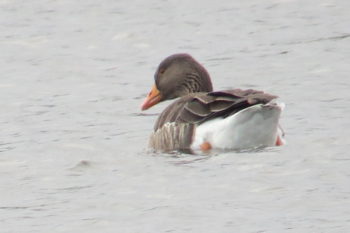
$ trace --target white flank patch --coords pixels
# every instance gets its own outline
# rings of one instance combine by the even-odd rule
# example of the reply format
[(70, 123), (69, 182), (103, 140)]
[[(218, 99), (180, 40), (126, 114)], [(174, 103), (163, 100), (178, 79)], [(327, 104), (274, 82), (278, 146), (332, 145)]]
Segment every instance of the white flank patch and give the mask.
[(281, 112), (284, 107), (283, 102), (282, 104), (271, 102), (264, 105), (254, 105), (226, 118), (215, 119), (202, 124), (197, 127), (195, 133), (194, 140), (191, 147), (194, 151), (200, 149), (200, 145), (205, 142), (209, 142), (213, 148), (224, 149), (246, 149), (261, 146), (275, 146), (278, 132), (278, 123)]

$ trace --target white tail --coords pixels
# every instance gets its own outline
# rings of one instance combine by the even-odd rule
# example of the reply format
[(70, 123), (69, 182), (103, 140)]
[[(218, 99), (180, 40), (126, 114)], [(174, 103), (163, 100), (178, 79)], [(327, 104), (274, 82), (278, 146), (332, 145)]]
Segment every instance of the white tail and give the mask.
[(225, 149), (244, 149), (262, 146), (275, 146), (278, 133), (279, 123), (278, 125), (280, 114), (285, 105), (271, 102), (265, 105), (261, 104), (252, 106), (226, 118), (215, 119), (202, 124), (196, 127), (194, 140), (191, 147), (194, 151), (200, 149), (201, 145), (206, 142), (210, 144), (212, 148)]

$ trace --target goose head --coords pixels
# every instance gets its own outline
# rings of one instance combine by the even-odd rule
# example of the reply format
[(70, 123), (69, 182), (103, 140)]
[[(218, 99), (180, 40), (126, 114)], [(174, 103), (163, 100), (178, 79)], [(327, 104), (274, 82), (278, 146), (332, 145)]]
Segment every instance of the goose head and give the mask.
[(212, 85), (209, 74), (203, 66), (196, 61), (193, 57), (188, 54), (181, 53), (172, 55), (164, 59), (159, 65), (154, 76), (155, 82), (151, 90), (142, 104), (141, 109), (145, 110), (155, 105), (160, 102), (184, 96), (191, 93), (202, 92), (208, 92), (212, 91)]

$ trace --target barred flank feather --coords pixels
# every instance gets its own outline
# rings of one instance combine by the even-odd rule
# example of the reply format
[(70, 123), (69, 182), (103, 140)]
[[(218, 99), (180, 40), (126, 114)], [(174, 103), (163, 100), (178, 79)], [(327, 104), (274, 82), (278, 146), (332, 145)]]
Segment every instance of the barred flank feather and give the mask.
[(150, 137), (149, 145), (152, 148), (163, 151), (184, 150), (189, 149), (192, 142), (193, 131), (194, 129), (194, 125), (189, 123), (176, 123), (174, 122), (170, 123), (168, 122), (161, 127), (153, 133)]

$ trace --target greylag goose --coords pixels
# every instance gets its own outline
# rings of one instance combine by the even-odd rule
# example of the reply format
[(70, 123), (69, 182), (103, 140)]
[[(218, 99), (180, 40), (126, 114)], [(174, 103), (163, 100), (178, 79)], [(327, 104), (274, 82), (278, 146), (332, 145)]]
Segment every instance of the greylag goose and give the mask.
[(174, 54), (163, 60), (159, 65), (155, 73), (155, 84), (141, 106), (141, 110), (146, 110), (158, 103), (167, 100), (178, 98), (162, 112), (155, 123), (154, 130), (150, 137), (150, 147), (159, 151), (171, 151), (175, 150), (186, 151), (207, 151), (213, 149), (246, 149), (267, 146), (282, 145), (284, 141), (281, 128), (279, 126), (279, 120), (283, 104), (279, 104), (274, 101), (277, 97), (260, 91), (250, 89), (246, 90), (236, 89), (220, 91), (213, 91), (211, 80), (209, 75), (205, 68), (201, 65), (191, 56), (187, 54)]

